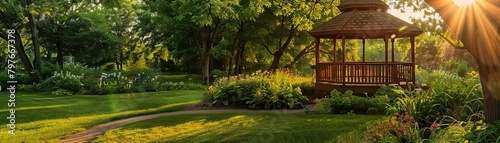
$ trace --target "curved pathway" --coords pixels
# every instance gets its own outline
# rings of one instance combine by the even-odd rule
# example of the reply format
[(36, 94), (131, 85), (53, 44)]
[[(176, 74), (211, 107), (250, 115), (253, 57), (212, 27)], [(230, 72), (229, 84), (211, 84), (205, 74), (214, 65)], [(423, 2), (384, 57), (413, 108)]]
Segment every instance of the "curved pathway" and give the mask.
[[(113, 121), (106, 123), (98, 125), (89, 129), (72, 135), (66, 138), (61, 141), (63, 143), (72, 143), (91, 142), (92, 140), (108, 131), (128, 124), (159, 117), (178, 115), (191, 114), (215, 113), (279, 113), (283, 114), (288, 113), (303, 113), (304, 111), (303, 109), (299, 109), (291, 110), (287, 109), (279, 110), (256, 110), (234, 109), (227, 109), (223, 110), (202, 110), (184, 111), (180, 111), (154, 114), (138, 116), (119, 120)], [(311, 109), (311, 105), (305, 105)]]

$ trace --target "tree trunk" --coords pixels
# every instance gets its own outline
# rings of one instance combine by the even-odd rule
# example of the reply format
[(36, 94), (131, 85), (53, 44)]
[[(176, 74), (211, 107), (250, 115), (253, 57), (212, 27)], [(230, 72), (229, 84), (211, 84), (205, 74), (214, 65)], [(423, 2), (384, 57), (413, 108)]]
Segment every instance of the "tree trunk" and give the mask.
[(290, 69), (301, 57), (309, 52), (313, 46), (314, 44), (314, 42), (313, 42), (299, 52), (290, 63), (291, 64), (289, 64), (284, 67)]
[(51, 61), (51, 59), (52, 51), (49, 49), (47, 49), (46, 62), (47, 60), (50, 64)]
[(480, 79), (482, 87), (483, 93), (483, 99), (485, 119), (486, 122), (491, 123), (496, 120), (500, 119), (500, 66), (494, 66), (496, 67), (488, 66), (483, 64), (479, 64)]
[(471, 55), (475, 58), (479, 68), (479, 72), (483, 93), (483, 98), (485, 121), (489, 123), (500, 119), (500, 52), (497, 48), (500, 47), (500, 37), (498, 31), (498, 23), (487, 18), (486, 14), (491, 12), (495, 9), (485, 9), (477, 5), (480, 2), (478, 2), (467, 10), (461, 9), (451, 0), (425, 0), (443, 19), (450, 29), (457, 35)]
[(276, 51), (273, 55), (273, 61), (270, 67), (270, 71), (275, 71), (279, 66), (279, 62), (283, 54), (283, 51), (280, 50)]
[[(34, 16), (30, 13), (28, 13), (29, 23), (29, 25), (31, 32), (32, 39), (34, 51), (34, 60), (33, 65), (36, 70), (40, 72), (41, 72), (41, 63), (40, 50), (38, 36), (36, 25), (36, 23), (34, 19)], [(27, 0), (27, 4), (30, 5), (32, 4), (32, 0)]]
[(56, 59), (57, 64), (59, 65), (62, 70), (63, 67), (63, 61), (64, 63), (63, 59), (64, 61), (63, 56), (63, 49), (59, 39), (57, 39), (56, 42), (56, 50), (57, 54)]
[(15, 38), (15, 43), (14, 45), (16, 49), (17, 53), (17, 54), (21, 60), (24, 66), (25, 70), (30, 71), (32, 71), (33, 67), (31, 63), (31, 62), (26, 54), (25, 50), (24, 49), (24, 45), (22, 43), (21, 34), (20, 36), (19, 31), (16, 30), (14, 34), (13, 34)]
[(234, 60), (237, 53), (236, 52), (236, 48), (238, 44), (238, 42), (240, 38), (240, 36), (243, 30), (244, 23), (239, 25), (239, 29), (236, 34), (231, 46), (231, 54), (229, 58), (228, 69), (227, 74), (228, 72), (228, 76), (229, 78), (232, 74), (230, 73), (232, 73), (233, 61)]
[(123, 51), (120, 51), (119, 64), (119, 70), (123, 70), (123, 61), (124, 63), (123, 55)]
[(240, 47), (238, 51), (237, 50), (237, 55), (235, 69), (235, 75), (241, 74), (242, 72), (242, 62), (244, 58), (244, 54), (246, 43), (247, 42), (243, 41), (240, 43)]
[(275, 71), (279, 66), (279, 62), (284, 52), (288, 47), (295, 34), (295, 28), (297, 28), (293, 25), (292, 24), (287, 38), (285, 43), (282, 46), (281, 44), (281, 40), (279, 41), (280, 45), (278, 45), (278, 49), (277, 51), (273, 53), (273, 61), (270, 67), (270, 71)]

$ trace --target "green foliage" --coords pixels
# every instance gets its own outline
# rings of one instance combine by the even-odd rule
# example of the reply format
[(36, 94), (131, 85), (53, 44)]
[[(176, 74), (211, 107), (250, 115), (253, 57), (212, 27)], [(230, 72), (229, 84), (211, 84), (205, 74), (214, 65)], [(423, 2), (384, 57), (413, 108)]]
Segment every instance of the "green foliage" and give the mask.
[(315, 92), (314, 84), (310, 83), (312, 82), (306, 81), (304, 82), (300, 82), (293, 85), (293, 87), (298, 87), (300, 88), (303, 95), (308, 97), (310, 96), (314, 96)]
[[(321, 102), (330, 102), (328, 103), (321, 103), (326, 105), (330, 105), (331, 113), (339, 114), (343, 114), (347, 113), (352, 112), (359, 114), (383, 114), (388, 104), (388, 96), (377, 96), (369, 98), (365, 97), (354, 96), (352, 91), (348, 90), (343, 94), (334, 89), (330, 94), (330, 98), (319, 100)], [(327, 101), (321, 101), (325, 99)], [(324, 109), (328, 109), (325, 106)]]
[(52, 92), (53, 95), (63, 96), (68, 95), (73, 95), (73, 92), (68, 90), (63, 89), (59, 89), (57, 90)]
[(83, 90), (84, 84), (79, 80), (83, 77), (75, 75), (74, 75), (68, 72), (64, 72), (62, 71), (60, 72), (54, 72), (54, 76), (51, 77), (42, 82), (37, 86), (39, 87), (41, 91), (56, 91), (61, 89), (64, 90), (70, 91), (74, 93), (77, 93)]
[(316, 104), (316, 106), (314, 111), (316, 111), (316, 112), (325, 114), (327, 113), (331, 113), (332, 111), (331, 103), (330, 98), (320, 98), (322, 99), (317, 99), (314, 101)]
[(450, 72), (456, 74), (461, 77), (465, 77), (467, 73), (468, 73), (474, 70), (470, 67), (466, 61), (461, 59), (457, 59), (455, 58), (456, 59), (451, 59), (444, 62), (442, 66), (442, 70), (445, 70)]
[(209, 87), (207, 97), (212, 99), (214, 105), (219, 106), (247, 106), (252, 109), (270, 109), (293, 108), (295, 103), (296, 103), (308, 100), (303, 96), (299, 87), (293, 87), (294, 77), (291, 72), (283, 70), (279, 70), (273, 73), (265, 72), (257, 72), (250, 75), (235, 76), (230, 79), (226, 78), (221, 78), (213, 85)]
[(55, 71), (59, 71), (61, 70), (59, 66), (56, 65), (49, 62), (45, 62), (45, 61), (41, 63), (42, 68), (41, 71), (40, 75), (42, 79), (46, 79), (52, 76), (53, 76), (54, 72)]
[(30, 73), (28, 73), (24, 71), (20, 71), (12, 70), (16, 73), (12, 74), (14, 75), (14, 79), (10, 78), (10, 76), (7, 69), (6, 69), (1, 72), (0, 73), (0, 87), (4, 89), (8, 87), (6, 86), (10, 84), (7, 83), (7, 81), (17, 81), (17, 84), (32, 84), (35, 82), (35, 78), (31, 78), (29, 74)]
[[(428, 79), (431, 89), (426, 91), (403, 93), (402, 96), (397, 98), (395, 103), (390, 106), (387, 111), (387, 114), (402, 113), (407, 113), (413, 117), (418, 124), (419, 128), (422, 129), (435, 126), (436, 122), (442, 125), (452, 125), (452, 123), (459, 121), (469, 121), (474, 122), (482, 119), (482, 95), (476, 79), (465, 79), (454, 74), (442, 71), (438, 71), (429, 75)], [(457, 134), (455, 127), (450, 127), (450, 131), (443, 132), (438, 136), (446, 135), (446, 137), (440, 138), (436, 138), (436, 140), (452, 141), (448, 138), (456, 138), (456, 136), (463, 136), (463, 133)], [(424, 138), (433, 138), (429, 131), (423, 131), (421, 135)], [(471, 76), (465, 78), (477, 78), (477, 76)]]
[(390, 85), (388, 86), (383, 86), (378, 89), (374, 95), (377, 96), (387, 96), (389, 98), (389, 102), (392, 104), (395, 100), (403, 94), (406, 92), (399, 86), (397, 85)]
[(215, 81), (219, 78), (226, 77), (228, 76), (228, 73), (225, 71), (218, 70), (214, 70), (212, 71), (211, 71), (210, 75), (211, 81)]
[(477, 143), (496, 142), (500, 142), (500, 120), (495, 120), (494, 122), (487, 125), (486, 129), (482, 130), (476, 130), (477, 137), (476, 138), (473, 142), (473, 143)]
[(387, 120), (377, 122), (376, 126), (372, 127), (368, 127), (368, 132), (370, 133), (365, 134), (365, 140), (372, 142), (399, 142), (397, 143), (406, 142), (423, 142), (419, 135), (420, 131), (413, 118), (413, 117), (406, 113), (401, 115), (396, 113), (396, 120), (390, 118)]
[(107, 72), (117, 70), (116, 65), (116, 63), (111, 62), (109, 63), (104, 64), (101, 68), (102, 68), (102, 70)]

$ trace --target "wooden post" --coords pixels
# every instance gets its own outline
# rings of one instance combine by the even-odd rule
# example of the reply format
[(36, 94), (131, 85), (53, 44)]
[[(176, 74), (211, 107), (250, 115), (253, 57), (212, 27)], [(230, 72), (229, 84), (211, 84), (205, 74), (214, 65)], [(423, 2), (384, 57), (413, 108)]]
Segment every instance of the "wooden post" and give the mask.
[(336, 52), (337, 54), (336, 50), (337, 46), (336, 48), (336, 38), (333, 39), (334, 50), (333, 48), (334, 54), (333, 52), (334, 56), (333, 54), (334, 58), (334, 62), (336, 62)]
[(343, 85), (345, 85), (346, 73), (347, 68), (346, 70), (345, 59), (345, 35), (342, 35), (342, 63), (343, 69), (342, 67), (343, 77), (343, 82), (342, 80)]
[(384, 67), (385, 65), (384, 77), (385, 75), (384, 82), (387, 86), (388, 84), (388, 66), (389, 68), (388, 63), (388, 35), (385, 35), (384, 39), (385, 47), (385, 62)]
[(398, 84), (400, 83), (398, 82), (397, 81), (397, 72), (396, 74), (397, 68), (396, 70), (397, 66), (397, 65), (394, 64), (395, 60), (395, 44), (394, 46), (395, 42), (395, 39), (392, 35), (391, 38), (391, 43), (392, 51), (391, 58), (392, 64), (390, 65), (391, 77), (391, 79), (390, 77), (392, 83), (396, 82)]
[(320, 46), (320, 38), (316, 37), (315, 40), (315, 50), (316, 54), (315, 52), (316, 56), (316, 64), (319, 63), (320, 55), (319, 44)]
[(365, 45), (366, 41), (365, 43), (366, 39), (365, 41), (366, 35), (366, 34), (363, 35), (362, 44), (363, 52), (362, 57), (362, 61), (365, 62)]
[(415, 37), (410, 37), (411, 51), (411, 59), (412, 65), (411, 69), (412, 75), (411, 80), (412, 78), (412, 83), (415, 84), (415, 69), (416, 71), (415, 66)]
[(363, 64), (365, 63), (365, 48), (366, 38), (366, 34), (363, 34), (362, 45), (363, 50), (362, 57), (362, 62), (363, 62), (362, 68), (362, 72), (363, 82), (365, 78), (367, 71), (366, 73), (365, 66), (367, 65)]
[(395, 44), (394, 46), (395, 42), (395, 38), (391, 38), (392, 53), (391, 55), (392, 57), (392, 62), (396, 61), (395, 60), (394, 58), (395, 50), (394, 52), (395, 48)]
[(315, 65), (316, 81), (317, 83), (320, 78), (320, 69), (319, 71), (320, 66), (317, 64), (319, 64), (320, 54), (319, 46), (320, 44), (320, 38), (316, 37), (315, 40), (315, 53), (316, 51), (315, 55), (316, 53), (315, 57), (316, 55)]

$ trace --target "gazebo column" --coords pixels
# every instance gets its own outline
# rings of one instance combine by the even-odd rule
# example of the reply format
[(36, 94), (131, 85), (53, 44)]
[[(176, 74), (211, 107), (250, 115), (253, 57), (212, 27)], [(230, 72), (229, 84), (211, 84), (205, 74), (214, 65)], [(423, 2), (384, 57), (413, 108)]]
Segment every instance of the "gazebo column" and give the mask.
[(363, 35), (362, 44), (362, 51), (363, 49), (362, 53), (363, 51), (362, 56), (362, 62), (365, 62), (365, 47), (366, 39), (365, 41), (366, 37), (366, 34)]
[(391, 57), (392, 55), (392, 62), (395, 62), (395, 57), (394, 59), (395, 55), (394, 57), (395, 51), (395, 44), (394, 46), (395, 42), (395, 38), (392, 38), (391, 36), (391, 40), (392, 52)]
[(334, 50), (333, 48), (334, 53), (333, 54), (334, 58), (333, 61), (336, 62), (336, 56), (337, 52), (336, 49), (337, 51), (336, 47), (337, 49), (336, 44), (336, 40), (338, 39), (334, 38), (333, 41), (333, 46)]
[(400, 82), (397, 81), (397, 75), (396, 71), (397, 65), (394, 64), (395, 60), (395, 35), (393, 35), (395, 34), (391, 35), (391, 45), (392, 51), (391, 58), (392, 64), (388, 67), (390, 67), (391, 77), (391, 79), (390, 77), (392, 83), (397, 83), (399, 85)]
[(342, 69), (343, 79), (342, 84), (345, 85), (346, 73), (347, 68), (346, 70), (345, 57), (345, 35), (342, 35), (342, 67), (343, 71)]
[(385, 70), (383, 78), (385, 84), (388, 85), (388, 76), (389, 78), (388, 73), (389, 70), (388, 66), (389, 68), (388, 63), (388, 36), (386, 35), (384, 36), (385, 50), (385, 65), (384, 63)]
[(414, 85), (415, 83), (415, 69), (416, 71), (415, 66), (415, 37), (411, 36), (413, 37), (410, 37), (411, 51), (411, 59), (412, 65), (411, 69), (412, 75), (412, 81)]
[(321, 70), (319, 69), (323, 67), (319, 66), (320, 52), (319, 48), (320, 42), (320, 38), (316, 37), (315, 40), (315, 53), (316, 59), (315, 61), (316, 65), (315, 69), (316, 75), (316, 82), (318, 82), (318, 80), (321, 80), (320, 72)]
[(367, 72), (365, 68), (368, 65), (365, 65), (365, 50), (366, 38), (366, 34), (363, 34), (362, 45), (362, 51), (363, 49), (362, 53), (363, 51), (362, 56), (362, 63), (363, 61), (362, 68), (362, 73), (361, 77), (362, 77), (361, 81), (366, 82), (365, 80), (367, 79), (365, 78), (367, 74)]

